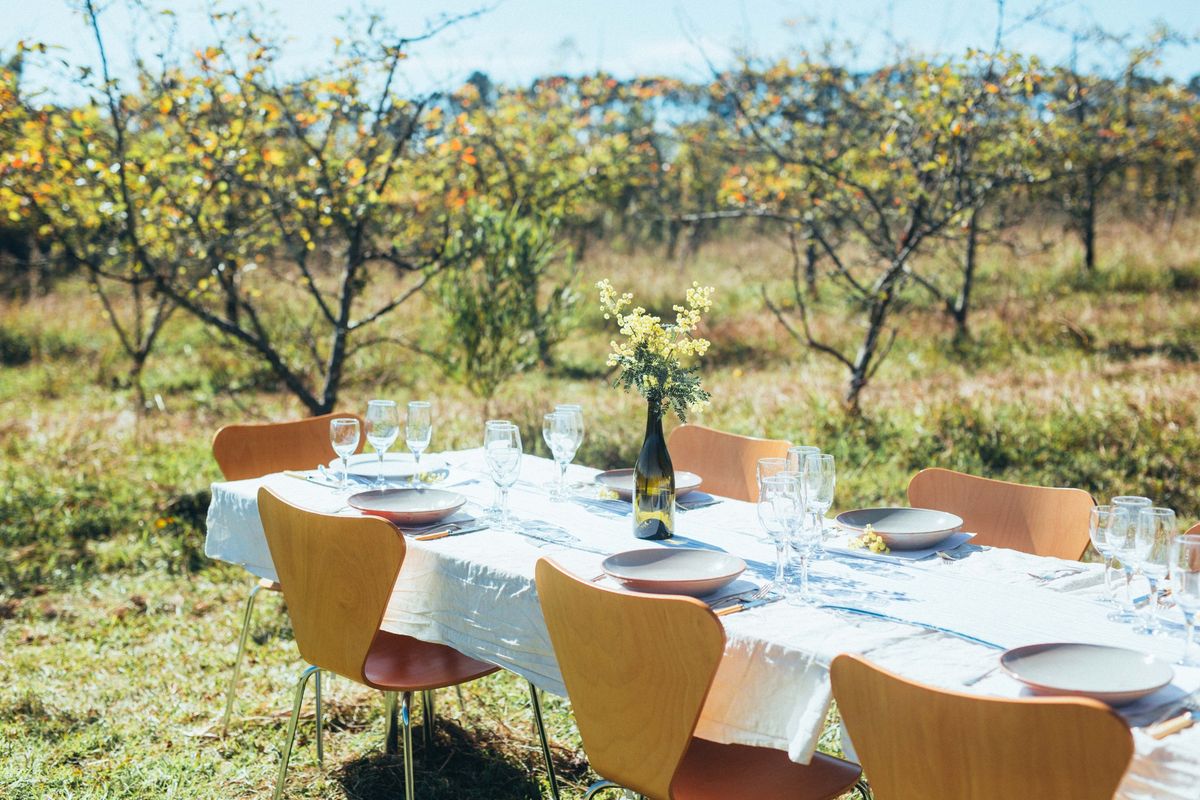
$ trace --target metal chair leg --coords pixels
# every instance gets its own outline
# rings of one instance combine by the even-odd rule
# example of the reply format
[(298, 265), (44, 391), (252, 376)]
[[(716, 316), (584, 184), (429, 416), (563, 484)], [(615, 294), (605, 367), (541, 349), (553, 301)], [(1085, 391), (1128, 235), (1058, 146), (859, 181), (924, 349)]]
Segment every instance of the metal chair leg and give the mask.
[(422, 718), (423, 726), (422, 731), (423, 747), (428, 748), (431, 746), (433, 731), (435, 725), (434, 702), (434, 694), (432, 690), (424, 690), (422, 693)]
[(292, 714), (289, 721), (280, 769), (274, 794), (274, 800), (280, 800), (282, 795), (291, 754), (306, 687), (310, 677), (320, 671), (317, 667), (308, 667), (302, 674), (297, 683)]
[(457, 695), (458, 703), (460, 707), (460, 712), (465, 715), (465, 703), (462, 688), (460, 683), (454, 687)]
[(322, 693), (322, 673), (319, 669), (315, 675), (315, 707), (316, 737), (316, 747), (318, 766), (323, 769), (323, 726)]
[(608, 789), (624, 789), (619, 784), (606, 780), (599, 780), (589, 786), (584, 795), (583, 800), (589, 800), (599, 792)]
[(415, 791), (414, 766), (414, 758), (412, 738), (412, 721), (411, 716), (412, 692), (403, 692), (401, 703), (401, 720), (403, 728), (404, 767), (405, 777), (405, 800), (414, 800)]
[(384, 692), (386, 715), (385, 740), (385, 752), (390, 755), (395, 755), (399, 750), (398, 719), (397, 701), (398, 697), (396, 692)]
[(539, 739), (546, 767), (551, 796), (555, 800), (559, 800), (559, 791), (553, 765), (551, 753), (545, 728), (538, 688), (532, 682), (528, 683), (535, 726)]
[(221, 726), (221, 733), (223, 737), (227, 732), (236, 695), (236, 688), (250, 628), (253, 610), (257, 594), (261, 590), (261, 586), (256, 582), (249, 594), (244, 611), (243, 620), (238, 642), (238, 647), (227, 694), (227, 700)]
[(854, 788), (859, 794), (862, 800), (873, 800), (873, 794), (865, 778), (860, 778), (856, 783)]

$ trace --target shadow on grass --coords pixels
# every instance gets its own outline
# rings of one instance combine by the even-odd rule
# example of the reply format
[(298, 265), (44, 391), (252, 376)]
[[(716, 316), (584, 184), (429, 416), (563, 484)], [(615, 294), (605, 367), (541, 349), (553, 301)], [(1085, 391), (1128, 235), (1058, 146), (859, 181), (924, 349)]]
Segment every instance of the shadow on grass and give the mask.
[[(432, 745), (424, 747), (420, 725), (414, 726), (415, 775), (416, 795), (424, 800), (538, 800), (549, 795), (544, 789), (544, 767), (540, 752), (521, 742), (489, 732), (465, 729), (453, 721), (438, 720)], [(393, 800), (404, 795), (404, 767), (402, 754), (388, 755), (381, 750), (344, 764), (336, 778), (348, 797), (354, 800)], [(576, 764), (566, 765), (556, 760), (556, 772), (561, 780), (582, 780), (585, 772)]]

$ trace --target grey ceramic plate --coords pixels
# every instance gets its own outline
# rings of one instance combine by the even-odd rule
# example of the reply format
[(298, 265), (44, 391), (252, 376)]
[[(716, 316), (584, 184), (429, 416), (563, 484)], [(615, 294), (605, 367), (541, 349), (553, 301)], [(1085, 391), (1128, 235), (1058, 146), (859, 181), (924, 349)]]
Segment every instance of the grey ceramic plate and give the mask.
[(397, 488), (362, 492), (350, 496), (347, 500), (348, 505), (365, 513), (385, 518), (399, 526), (415, 526), (436, 522), (450, 515), (466, 503), (466, 499), (463, 495), (448, 491), (432, 489)]
[[(409, 479), (418, 471), (411, 453), (386, 453), (383, 462), (383, 474), (386, 479)], [(374, 453), (360, 453), (349, 458), (349, 474), (357, 476), (371, 478), (378, 477), (380, 470), (378, 456)], [(425, 473), (446, 469), (447, 465), (443, 458), (435, 455), (428, 454), (423, 456), (420, 465), (420, 472)], [(334, 476), (340, 478), (342, 467), (341, 458), (329, 462), (328, 467)]]
[[(594, 477), (594, 481), (605, 488), (613, 490), (624, 500), (631, 501), (634, 488), (634, 469), (618, 469), (600, 473)], [(702, 479), (698, 475), (685, 471), (675, 471), (676, 498), (680, 498), (702, 486)]]
[(852, 510), (841, 513), (835, 519), (841, 527), (854, 532), (862, 532), (869, 523), (890, 549), (899, 550), (932, 548), (960, 530), (964, 521), (956, 515), (938, 510), (900, 507), (885, 507)]
[(1088, 697), (1116, 706), (1131, 703), (1168, 685), (1174, 677), (1173, 667), (1153, 656), (1133, 650), (1103, 645), (1072, 643), (1050, 643), (1025, 646), (1006, 651), (1001, 658), (1001, 665), (1008, 674), (1040, 695), (1059, 695)]
[(617, 553), (605, 559), (601, 565), (604, 572), (629, 588), (638, 591), (669, 594), (680, 594), (699, 597), (717, 590), (736, 579), (747, 567), (741, 558), (722, 552), (692, 548), (650, 548)]

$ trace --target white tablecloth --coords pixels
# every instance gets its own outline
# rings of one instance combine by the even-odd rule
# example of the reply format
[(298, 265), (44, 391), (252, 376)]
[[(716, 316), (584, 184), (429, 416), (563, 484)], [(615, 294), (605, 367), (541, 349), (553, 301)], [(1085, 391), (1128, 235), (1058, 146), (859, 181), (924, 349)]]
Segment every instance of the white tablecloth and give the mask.
[[(1005, 550), (975, 550), (954, 564), (935, 559), (899, 565), (846, 557), (823, 558), (812, 566), (813, 589), (830, 603), (887, 617), (778, 603), (726, 617), (727, 648), (696, 732), (706, 739), (786, 750), (794, 761), (806, 763), (814, 751), (831, 702), (827, 665), (839, 652), (859, 653), (909, 678), (962, 691), (1017, 697), (1023, 689), (996, 668), (998, 649), (1049, 641), (1089, 641), (1135, 647), (1174, 660), (1180, 646), (1178, 637), (1144, 637), (1105, 619), (1108, 610), (1095, 600), (1102, 594), (1100, 568), (1093, 564), (1085, 573), (1048, 581), (1037, 579), (1068, 563)], [(412, 540), (384, 621), (384, 629), (446, 644), (524, 676), (546, 691), (565, 693), (533, 586), (534, 563), (545, 554), (584, 577), (596, 576), (604, 554), (651, 545), (633, 538), (630, 517), (573, 501), (551, 502), (539, 487), (557, 472), (551, 462), (527, 456), (509, 502), (526, 531), (552, 539), (569, 533), (570, 547), (492, 530), (426, 542)], [(258, 577), (276, 578), (257, 511), (256, 493), (265, 484), (292, 503), (316, 510), (346, 512), (342, 499), (321, 486), (279, 474), (260, 479), (214, 484), (208, 517), (207, 556), (242, 565)], [(1120, 798), (1200, 800), (1200, 726), (1157, 743), (1135, 729), (1137, 753)], [(707, 508), (679, 513), (674, 545), (716, 546), (743, 557), (750, 566), (745, 577), (760, 582), (773, 575), (774, 546), (761, 541), (753, 505), (729, 500)], [(452, 471), (445, 485), (481, 505), (491, 502), (493, 491), (478, 450), (445, 454)], [(1143, 725), (1164, 703), (1200, 687), (1200, 670), (1178, 668), (1175, 684), (1130, 711), (1131, 721)], [(572, 466), (569, 479), (588, 480), (595, 470)]]

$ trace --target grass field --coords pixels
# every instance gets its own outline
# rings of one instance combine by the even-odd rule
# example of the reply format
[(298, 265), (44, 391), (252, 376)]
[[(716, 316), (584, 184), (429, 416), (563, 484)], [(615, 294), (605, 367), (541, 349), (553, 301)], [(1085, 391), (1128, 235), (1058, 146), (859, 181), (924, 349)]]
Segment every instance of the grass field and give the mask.
[[(224, 346), (181, 314), (173, 320), (146, 374), (146, 389), (165, 409), (136, 414), (118, 350), (85, 287), (68, 282), (48, 297), (4, 308), (0, 347), (0, 796), (8, 798), (266, 797), (275, 774), (298, 659), (278, 597), (260, 602), (233, 731), (216, 736), (242, 603), (251, 582), (239, 569), (209, 562), (202, 555), (207, 486), (219, 476), (207, 449), (212, 432), (227, 421), (295, 416), (302, 412), (247, 356)], [(707, 333), (715, 342), (703, 374), (714, 401), (699, 421), (721, 428), (818, 444), (838, 458), (838, 507), (902, 500), (907, 478), (922, 466), (941, 465), (996, 477), (1081, 487), (1102, 498), (1119, 493), (1147, 494), (1176, 509), (1186, 525), (1200, 515), (1200, 224), (1179, 225), (1168, 233), (1127, 227), (1109, 235), (1098, 275), (1079, 275), (1070, 243), (1027, 257), (999, 250), (987, 253), (969, 342), (954, 344), (951, 324), (918, 290), (909, 290), (896, 348), (866, 393), (863, 416), (846, 415), (838, 404), (845, 377), (827, 361), (800, 349), (761, 305), (760, 282), (781, 294), (787, 250), (764, 238), (716, 241), (691, 262), (664, 262), (655, 254), (594, 250), (582, 267), (586, 285), (603, 276), (661, 307), (695, 278), (718, 287), (717, 302)], [(418, 752), (418, 795), (424, 798), (533, 798), (542, 790), (540, 762), (522, 683), (499, 674), (467, 689), (465, 705), (443, 692), (435, 747)], [(491, 403), (492, 414), (516, 419), (536, 443), (539, 415), (555, 402), (583, 402), (589, 431), (578, 460), (602, 468), (629, 465), (640, 442), (640, 402), (603, 386), (607, 332), (587, 290), (576, 328), (560, 348), (558, 367), (514, 377)], [(402, 763), (382, 754), (383, 706), (376, 696), (344, 680), (331, 681), (326, 770), (316, 769), (309, 725), (302, 728), (289, 785), (293, 797), (384, 798), (402, 793)], [(361, 410), (369, 397), (433, 398), (436, 412), (435, 449), (475, 446), (484, 414), (480, 401), (449, 385), (420, 355), (380, 346), (353, 363), (340, 406)], [(566, 703), (549, 697), (549, 723), (567, 796), (577, 797), (589, 778)], [(856, 330), (831, 287), (818, 310), (821, 333), (853, 343)], [(429, 312), (419, 301), (388, 323), (399, 332), (423, 331)]]

